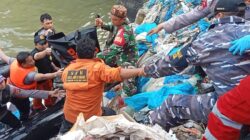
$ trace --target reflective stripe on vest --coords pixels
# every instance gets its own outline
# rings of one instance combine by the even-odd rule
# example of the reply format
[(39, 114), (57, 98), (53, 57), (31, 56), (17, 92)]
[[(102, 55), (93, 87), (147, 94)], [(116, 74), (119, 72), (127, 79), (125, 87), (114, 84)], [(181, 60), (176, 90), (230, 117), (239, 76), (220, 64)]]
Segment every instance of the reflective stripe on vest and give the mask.
[(222, 114), (221, 113), (218, 109), (217, 107), (217, 103), (216, 103), (212, 111), (225, 126), (232, 127), (232, 128), (240, 130), (241, 129), (243, 125), (234, 121), (233, 121), (229, 118), (225, 116)]
[(217, 140), (211, 133), (208, 128), (206, 128), (204, 136), (207, 140)]

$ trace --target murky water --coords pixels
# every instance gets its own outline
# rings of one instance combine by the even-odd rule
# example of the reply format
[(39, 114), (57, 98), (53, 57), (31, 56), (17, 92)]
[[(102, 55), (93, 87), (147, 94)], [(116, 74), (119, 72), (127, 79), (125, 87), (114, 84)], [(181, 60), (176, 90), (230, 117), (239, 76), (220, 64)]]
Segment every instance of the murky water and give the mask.
[(80, 27), (83, 26), (93, 25), (96, 13), (102, 15), (107, 21), (107, 14), (115, 0), (52, 0), (1, 0), (0, 9), (0, 48), (4, 50), (8, 55), (15, 56), (17, 52), (26, 50), (29, 51), (34, 48), (33, 38), (33, 34), (40, 28), (40, 21), (39, 19), (41, 14), (47, 12), (52, 16), (55, 28), (57, 32), (61, 32), (68, 33), (75, 30)]

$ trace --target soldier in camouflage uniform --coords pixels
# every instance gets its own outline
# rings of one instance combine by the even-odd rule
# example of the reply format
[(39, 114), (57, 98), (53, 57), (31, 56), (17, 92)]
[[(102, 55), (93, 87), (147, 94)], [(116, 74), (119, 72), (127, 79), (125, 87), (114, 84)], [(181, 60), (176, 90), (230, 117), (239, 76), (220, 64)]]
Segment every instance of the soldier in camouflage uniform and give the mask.
[(181, 124), (189, 119), (199, 122), (206, 123), (208, 115), (211, 111), (216, 101), (219, 97), (239, 84), (240, 80), (250, 74), (250, 54), (248, 53), (241, 56), (233, 56), (228, 50), (230, 46), (230, 42), (250, 34), (250, 25), (246, 23), (245, 24), (244, 13), (242, 17), (236, 16), (226, 16), (218, 19), (215, 23), (211, 25), (209, 30), (205, 33), (200, 34), (191, 46), (187, 46), (183, 48), (173, 56), (165, 56), (164, 58), (157, 61), (153, 64), (145, 66), (144, 70), (147, 76), (150, 76), (156, 78), (181, 72), (183, 70), (189, 65), (194, 65), (201, 66), (211, 81), (216, 91), (207, 94), (193, 95), (170, 95), (159, 108), (150, 113), (150, 118), (153, 123), (158, 123), (167, 130), (172, 127)]
[[(131, 68), (135, 67), (136, 63), (138, 60), (138, 51), (136, 47), (135, 37), (134, 36), (132, 28), (128, 25), (127, 18), (127, 10), (124, 6), (120, 5), (114, 5), (111, 10), (110, 15), (112, 23), (106, 24), (103, 23), (102, 19), (98, 18), (96, 20), (96, 26), (100, 27), (105, 30), (109, 31), (110, 33), (103, 51), (98, 54), (97, 53), (97, 57), (102, 59), (106, 62), (105, 63), (112, 67), (120, 66), (124, 68)], [(123, 87), (124, 93), (130, 96), (131, 95), (135, 94), (137, 90), (135, 78), (127, 80), (126, 79), (123, 83)]]

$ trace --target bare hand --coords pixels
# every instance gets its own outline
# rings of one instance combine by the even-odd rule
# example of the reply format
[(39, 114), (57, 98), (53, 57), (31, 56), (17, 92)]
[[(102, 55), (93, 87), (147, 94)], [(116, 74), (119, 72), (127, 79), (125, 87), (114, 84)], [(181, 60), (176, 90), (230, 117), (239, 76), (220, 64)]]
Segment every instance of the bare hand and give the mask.
[(144, 70), (144, 65), (141, 69), (140, 67), (140, 71), (138, 75), (139, 76), (146, 76), (146, 74)]
[(65, 93), (66, 94), (65, 90), (63, 90), (55, 89), (54, 91), (50, 91), (49, 94), (51, 97), (61, 98), (65, 97)]
[(101, 18), (96, 18), (95, 21), (95, 25), (98, 27), (102, 27), (103, 26), (103, 22)]
[(45, 51), (46, 55), (49, 55), (50, 57), (52, 50), (51, 48), (46, 48)]
[(61, 76), (63, 72), (64, 69), (62, 69), (64, 68), (60, 69), (56, 72), (56, 76)]
[(53, 33), (53, 31), (51, 29), (47, 29), (44, 34), (46, 37), (49, 33)]
[(157, 33), (161, 30), (157, 27), (149, 31), (147, 35), (152, 35)]

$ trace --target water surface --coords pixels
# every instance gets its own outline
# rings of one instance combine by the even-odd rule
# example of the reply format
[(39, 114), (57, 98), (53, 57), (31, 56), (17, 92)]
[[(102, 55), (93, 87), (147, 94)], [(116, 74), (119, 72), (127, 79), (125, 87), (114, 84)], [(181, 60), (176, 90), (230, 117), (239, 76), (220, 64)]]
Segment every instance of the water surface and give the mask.
[(33, 38), (33, 34), (40, 28), (40, 21), (39, 19), (41, 14), (47, 12), (52, 16), (55, 28), (57, 32), (61, 32), (68, 33), (75, 30), (80, 27), (94, 24), (94, 18), (97, 12), (101, 15), (107, 20), (107, 14), (111, 8), (112, 4), (115, 3), (115, 0), (19, 0), (1, 0), (0, 9), (0, 47), (3, 51), (9, 55), (14, 56), (20, 51), (29, 51), (34, 48)]

